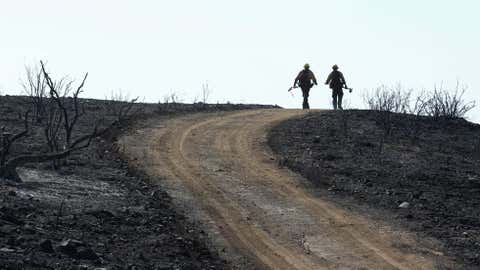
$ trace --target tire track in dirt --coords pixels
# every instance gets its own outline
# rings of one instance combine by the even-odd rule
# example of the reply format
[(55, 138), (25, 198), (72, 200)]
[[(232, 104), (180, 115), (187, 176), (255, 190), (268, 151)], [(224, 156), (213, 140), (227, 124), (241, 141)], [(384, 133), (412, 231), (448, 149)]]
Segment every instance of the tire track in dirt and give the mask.
[[(408, 234), (401, 232), (381, 232), (367, 220), (340, 209), (333, 204), (312, 195), (301, 177), (290, 171), (277, 167), (272, 154), (265, 145), (267, 131), (273, 124), (288, 118), (302, 115), (304, 111), (292, 110), (258, 110), (230, 113), (193, 115), (169, 120), (159, 127), (154, 120), (137, 133), (124, 137), (121, 141), (127, 154), (136, 159), (137, 166), (144, 169), (150, 176), (166, 178), (170, 183), (180, 183), (188, 195), (197, 199), (183, 208), (200, 209), (213, 221), (208, 231), (214, 232), (211, 237), (221, 237), (233, 253), (243, 254), (256, 268), (273, 269), (435, 269), (433, 254), (419, 255), (419, 250), (424, 250)], [(169, 191), (169, 184), (162, 185)]]

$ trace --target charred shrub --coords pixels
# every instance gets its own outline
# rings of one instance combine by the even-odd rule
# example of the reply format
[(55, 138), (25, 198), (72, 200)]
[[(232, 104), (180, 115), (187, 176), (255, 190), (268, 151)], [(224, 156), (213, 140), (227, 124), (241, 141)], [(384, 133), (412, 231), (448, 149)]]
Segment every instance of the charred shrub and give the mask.
[[(422, 121), (437, 121), (441, 120), (462, 118), (477, 105), (472, 101), (466, 101), (463, 96), (468, 88), (457, 82), (456, 88), (452, 91), (441, 87), (436, 87), (431, 91), (422, 91), (413, 98), (412, 96), (413, 90), (406, 90), (399, 84), (395, 87), (381, 86), (370, 92), (364, 96), (364, 101), (368, 108), (376, 112), (376, 123), (380, 126), (383, 133), (382, 141), (390, 137), (395, 129), (403, 130), (405, 134), (414, 142), (419, 138), (421, 131), (421, 125)], [(395, 126), (393, 118), (395, 118), (395, 113), (405, 116), (406, 123), (399, 126)]]
[(465, 101), (464, 95), (468, 87), (462, 86), (458, 82), (453, 92), (440, 87), (440, 88), (435, 87), (433, 91), (428, 94), (428, 97), (425, 102), (425, 115), (432, 117), (436, 119), (444, 118), (448, 119), (463, 118), (469, 111), (473, 109), (476, 105), (474, 101)]

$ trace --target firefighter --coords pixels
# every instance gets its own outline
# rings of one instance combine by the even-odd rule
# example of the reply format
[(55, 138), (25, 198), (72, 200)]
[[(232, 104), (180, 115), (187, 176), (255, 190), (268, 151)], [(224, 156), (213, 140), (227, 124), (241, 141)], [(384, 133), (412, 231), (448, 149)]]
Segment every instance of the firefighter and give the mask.
[(309, 109), (308, 96), (309, 98), (309, 92), (313, 85), (317, 85), (317, 81), (314, 74), (310, 69), (310, 65), (308, 63), (304, 65), (304, 69), (299, 73), (295, 79), (294, 84), (294, 88), (298, 86), (301, 88), (303, 96), (303, 109)]
[(335, 64), (332, 68), (333, 70), (329, 75), (325, 83), (327, 85), (329, 85), (332, 90), (332, 102), (334, 110), (338, 109), (343, 110), (342, 104), (343, 94), (344, 96), (343, 89), (344, 88), (348, 88), (345, 79), (343, 75), (340, 71), (338, 71), (339, 67)]

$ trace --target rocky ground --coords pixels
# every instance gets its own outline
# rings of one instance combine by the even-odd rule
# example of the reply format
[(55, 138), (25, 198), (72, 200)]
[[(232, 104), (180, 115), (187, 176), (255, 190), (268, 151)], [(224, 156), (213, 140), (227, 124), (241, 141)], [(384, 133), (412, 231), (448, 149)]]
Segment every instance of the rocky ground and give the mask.
[[(115, 141), (118, 135), (128, 130), (128, 123), (123, 123), (96, 140), (90, 148), (74, 154), (67, 159), (67, 164), (56, 170), (52, 170), (51, 163), (31, 164), (19, 170), (23, 183), (4, 182), (0, 186), (0, 269), (225, 269), (227, 264), (209, 249), (203, 232), (187, 221), (184, 215), (174, 209), (168, 195), (157, 187), (152, 181), (142, 174), (132, 170), (117, 152)], [(196, 104), (192, 105), (172, 104), (140, 104), (135, 107), (142, 110), (129, 121), (136, 121), (145, 117), (182, 114), (200, 111), (230, 110), (252, 108), (257, 106), (223, 104), (214, 105)], [(23, 123), (21, 109), (26, 104), (24, 98), (12, 97), (0, 97), (0, 123), (4, 130), (13, 131), (21, 130)], [(101, 115), (107, 123), (115, 117), (104, 110), (104, 101), (85, 100), (87, 114), (81, 120), (76, 131), (77, 137), (90, 132), (94, 121)], [(30, 134), (12, 147), (12, 155), (42, 151), (45, 146), (41, 129), (33, 122)]]
[(465, 265), (465, 269), (477, 269), (480, 264), (480, 126), (461, 119), (450, 120), (425, 118), (402, 115), (383, 115), (377, 112), (367, 111), (328, 111), (312, 113), (302, 118), (286, 121), (273, 128), (269, 138), (269, 144), (280, 157), (280, 164), (300, 173), (316, 185), (322, 195), (327, 196), (341, 204), (354, 205), (354, 209), (368, 213), (378, 212), (377, 218), (405, 226), (420, 236), (431, 237), (439, 240), (446, 255), (454, 257), (457, 262)]

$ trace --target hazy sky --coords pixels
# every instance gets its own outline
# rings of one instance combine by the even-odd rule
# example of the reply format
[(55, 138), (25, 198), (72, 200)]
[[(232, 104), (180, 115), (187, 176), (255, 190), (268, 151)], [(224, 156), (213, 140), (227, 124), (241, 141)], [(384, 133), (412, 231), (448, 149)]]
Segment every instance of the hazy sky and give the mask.
[[(210, 102), (221, 101), (278, 104), (285, 107), (301, 107), (301, 99), (299, 91), (293, 97), (286, 91), (305, 62), (309, 62), (319, 81), (323, 82), (334, 63), (338, 64), (355, 93), (346, 96), (352, 107), (362, 107), (362, 93), (381, 84), (391, 85), (401, 82), (408, 88), (432, 88), (434, 84), (454, 85), (458, 79), (469, 85), (468, 98), (479, 102), (480, 77), (477, 66), (480, 62), (480, 0), (409, 0), (397, 1), (375, 0), (314, 0), (276, 1), (244, 0), (240, 1), (214, 0), (136, 1), (90, 0), (74, 1), (60, 0), (3, 1), (0, 10), (0, 92), (14, 94), (21, 92), (19, 81), (24, 77), (24, 66), (33, 64), (42, 59), (47, 61), (49, 70), (55, 75), (68, 75), (80, 79), (83, 72), (89, 72), (85, 96), (102, 98), (119, 89), (152, 102), (162, 100), (165, 95), (175, 92), (186, 102), (191, 102), (196, 96), (200, 96), (202, 83), (208, 81), (213, 91)], [(311, 107), (328, 108), (330, 104), (330, 90), (325, 86), (312, 88)], [(469, 116), (480, 123), (480, 108)]]

